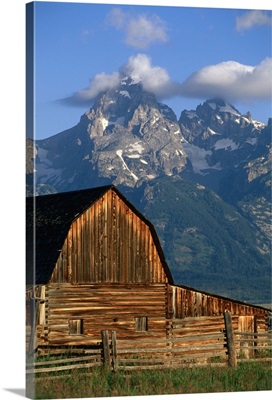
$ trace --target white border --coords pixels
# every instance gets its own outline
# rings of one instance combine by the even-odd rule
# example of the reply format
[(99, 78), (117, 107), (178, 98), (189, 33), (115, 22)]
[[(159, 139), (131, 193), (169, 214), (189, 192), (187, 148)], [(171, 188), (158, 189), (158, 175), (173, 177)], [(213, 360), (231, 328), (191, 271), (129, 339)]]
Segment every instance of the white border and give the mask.
[[(5, 400), (14, 399), (23, 394), (22, 390), (25, 386), (24, 361), (24, 293), (25, 243), (24, 234), (25, 220), (24, 215), (25, 175), (25, 155), (24, 151), (25, 141), (25, 7), (26, 1), (22, 0), (1, 1), (0, 22), (1, 36), (1, 60), (0, 64), (1, 88), (1, 174), (1, 246), (1, 352), (1, 398)], [(92, 3), (113, 4), (156, 5), (225, 8), (258, 9), (271, 10), (271, 0), (250, 1), (238, 0), (219, 1), (203, 0), (177, 0), (121, 1), (105, 1), (97, 0)], [(220, 393), (201, 395), (175, 395), (170, 398), (205, 400), (234, 400), (251, 400), (256, 399), (256, 395), (263, 400), (270, 397), (269, 392), (245, 392), (243, 393)], [(149, 400), (168, 397), (169, 396), (154, 396), (142, 397)], [(91, 3), (90, 1), (65, 0), (66, 2), (85, 3)]]

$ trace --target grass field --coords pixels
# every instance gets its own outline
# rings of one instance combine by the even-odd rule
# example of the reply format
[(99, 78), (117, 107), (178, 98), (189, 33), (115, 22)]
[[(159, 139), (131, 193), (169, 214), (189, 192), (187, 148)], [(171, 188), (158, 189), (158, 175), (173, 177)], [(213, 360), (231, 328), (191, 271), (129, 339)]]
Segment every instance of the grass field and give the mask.
[(60, 377), (52, 376), (45, 377), (36, 381), (36, 390), (35, 399), (42, 399), (98, 397), (151, 395), (222, 392), (247, 391), (272, 390), (271, 364), (256, 362), (250, 363), (240, 363), (236, 368), (222, 367), (202, 367), (186, 368), (171, 370), (145, 370), (129, 372), (121, 371), (113, 372), (100, 368), (93, 370), (91, 374), (83, 374), (75, 370), (68, 375)]

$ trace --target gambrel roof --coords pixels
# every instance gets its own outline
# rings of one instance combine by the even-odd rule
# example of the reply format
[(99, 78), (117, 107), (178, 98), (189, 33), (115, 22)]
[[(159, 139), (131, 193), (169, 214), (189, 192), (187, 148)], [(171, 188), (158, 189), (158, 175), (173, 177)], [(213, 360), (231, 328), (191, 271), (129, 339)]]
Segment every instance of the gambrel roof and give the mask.
[(107, 192), (112, 189), (140, 219), (149, 227), (166, 275), (169, 283), (173, 283), (173, 279), (167, 264), (154, 227), (129, 201), (114, 185), (110, 185), (101, 187), (62, 193), (31, 197), (27, 198), (26, 203), (26, 221), (27, 269), (26, 278), (27, 284), (45, 284), (49, 282), (65, 239), (72, 223)]

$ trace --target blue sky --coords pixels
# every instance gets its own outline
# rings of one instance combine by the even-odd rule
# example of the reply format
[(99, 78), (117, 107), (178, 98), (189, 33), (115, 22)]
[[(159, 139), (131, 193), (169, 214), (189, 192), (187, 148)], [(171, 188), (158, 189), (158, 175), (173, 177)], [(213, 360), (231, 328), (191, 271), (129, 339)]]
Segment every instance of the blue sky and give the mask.
[(266, 123), (271, 114), (271, 76), (272, 72), (271, 47), (271, 10), (236, 9), (175, 6), (143, 6), (127, 1), (127, 5), (121, 4), (104, 4), (52, 2), (35, 2), (35, 131), (34, 135), (37, 139), (49, 137), (77, 124), (82, 114), (92, 106), (93, 99), (100, 91), (111, 87), (118, 82), (122, 70), (141, 77), (145, 88), (155, 93), (159, 100), (172, 107), (178, 118), (182, 109), (195, 109), (197, 105), (214, 96), (221, 96), (234, 105), (242, 113), (251, 111), (253, 118)]

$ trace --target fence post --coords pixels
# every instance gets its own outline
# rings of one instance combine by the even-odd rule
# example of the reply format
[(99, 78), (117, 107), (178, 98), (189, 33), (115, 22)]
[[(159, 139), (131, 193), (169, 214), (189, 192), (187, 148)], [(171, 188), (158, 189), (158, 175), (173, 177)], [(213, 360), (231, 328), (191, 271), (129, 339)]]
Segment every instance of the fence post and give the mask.
[(112, 363), (113, 371), (115, 371), (116, 370), (118, 366), (117, 351), (116, 331), (111, 331), (112, 349)]
[(258, 351), (257, 345), (258, 347), (258, 324), (257, 317), (258, 316), (254, 315), (254, 333), (256, 333), (256, 335), (254, 335), (254, 340), (253, 344), (254, 348), (252, 354), (253, 352), (253, 357), (254, 359), (257, 355)]
[(102, 330), (104, 331), (101, 331), (102, 340), (103, 354), (103, 359), (104, 365), (109, 366), (110, 366), (110, 352), (109, 339), (109, 335), (107, 330)]
[(227, 344), (228, 356), (228, 360), (229, 366), (234, 367), (236, 367), (237, 364), (235, 346), (233, 330), (231, 313), (229, 312), (224, 312), (224, 316), (226, 335)]

